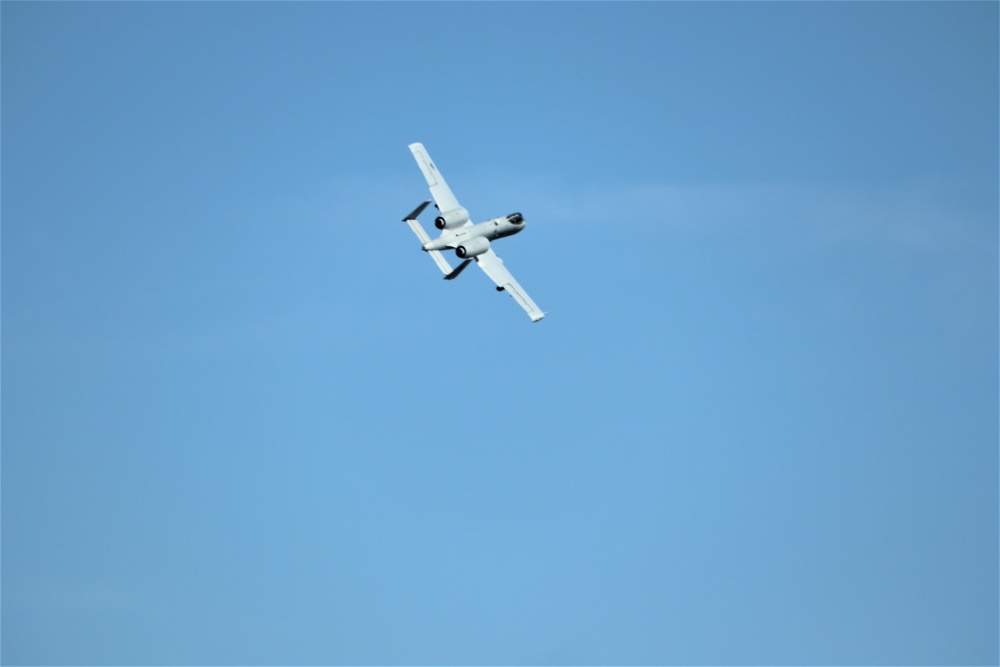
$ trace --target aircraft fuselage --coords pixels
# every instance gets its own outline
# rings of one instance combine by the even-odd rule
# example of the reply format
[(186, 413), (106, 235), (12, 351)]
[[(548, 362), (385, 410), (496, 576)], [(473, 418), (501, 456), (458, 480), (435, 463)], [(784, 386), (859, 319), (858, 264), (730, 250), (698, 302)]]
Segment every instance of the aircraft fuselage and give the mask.
[(426, 251), (437, 250), (456, 247), (480, 237), (490, 241), (513, 235), (523, 230), (525, 224), (523, 216), (519, 213), (509, 215), (496, 218), (481, 223), (450, 229), (442, 230), (441, 235), (437, 238), (423, 244), (422, 248)]

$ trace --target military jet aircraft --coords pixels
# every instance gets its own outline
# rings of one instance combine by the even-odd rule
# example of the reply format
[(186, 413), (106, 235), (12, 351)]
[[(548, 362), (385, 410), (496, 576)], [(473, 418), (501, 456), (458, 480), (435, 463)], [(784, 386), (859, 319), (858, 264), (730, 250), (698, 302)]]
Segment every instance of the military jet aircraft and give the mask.
[[(533, 322), (541, 320), (544, 314), (513, 277), (491, 247), (491, 242), (520, 232), (525, 226), (524, 218), (519, 212), (475, 224), (471, 220), (468, 211), (460, 205), (421, 143), (413, 143), (408, 146), (422, 171), (440, 215), (435, 219), (435, 226), (441, 231), (438, 237), (432, 241), (417, 219), (432, 200), (425, 201), (404, 219), (422, 243), (422, 249), (430, 255), (444, 274), (445, 281), (455, 279), (474, 259), (478, 265), (497, 285), (496, 290), (509, 293), (527, 313)], [(458, 258), (463, 260), (454, 270), (440, 251), (449, 248), (454, 249)]]

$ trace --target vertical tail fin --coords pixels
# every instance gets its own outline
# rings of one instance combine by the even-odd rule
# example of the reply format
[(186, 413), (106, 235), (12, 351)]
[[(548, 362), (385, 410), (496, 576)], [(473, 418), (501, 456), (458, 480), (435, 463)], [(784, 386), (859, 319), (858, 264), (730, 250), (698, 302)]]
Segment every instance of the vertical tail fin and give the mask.
[[(404, 220), (411, 228), (420, 241), (422, 245), (428, 243), (430, 240), (429, 236), (420, 224), (417, 218), (427, 205), (430, 204), (430, 200), (426, 200), (404, 219)], [(428, 251), (428, 253), (445, 275), (446, 279), (451, 279), (457, 276), (464, 266), (455, 272), (440, 251), (434, 250)]]

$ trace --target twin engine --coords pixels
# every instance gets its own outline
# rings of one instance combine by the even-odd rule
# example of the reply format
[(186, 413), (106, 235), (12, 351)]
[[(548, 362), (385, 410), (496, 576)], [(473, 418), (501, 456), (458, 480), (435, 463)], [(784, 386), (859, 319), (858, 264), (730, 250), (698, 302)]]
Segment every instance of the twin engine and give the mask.
[(461, 245), (457, 246), (456, 251), (457, 256), (462, 259), (475, 257), (484, 253), (490, 249), (490, 243), (485, 237), (477, 237), (465, 242)]
[(435, 225), (439, 230), (450, 229), (462, 226), (470, 220), (468, 211), (463, 206), (443, 213), (435, 219)]

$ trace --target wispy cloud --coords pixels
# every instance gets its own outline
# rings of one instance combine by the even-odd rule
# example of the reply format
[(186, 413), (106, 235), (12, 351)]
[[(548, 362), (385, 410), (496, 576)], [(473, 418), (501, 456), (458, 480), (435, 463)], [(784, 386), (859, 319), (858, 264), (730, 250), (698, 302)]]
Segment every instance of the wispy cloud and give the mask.
[(957, 198), (915, 187), (888, 191), (866, 191), (860, 188), (784, 183), (733, 183), (688, 185), (660, 183), (629, 186), (581, 194), (558, 193), (549, 198), (538, 197), (539, 213), (561, 223), (613, 222), (619, 232), (632, 228), (645, 229), (650, 225), (680, 233), (709, 237), (729, 237), (749, 242), (776, 240), (810, 247), (857, 243), (885, 244), (928, 251), (992, 239), (996, 243), (996, 216), (982, 207), (978, 209)]

